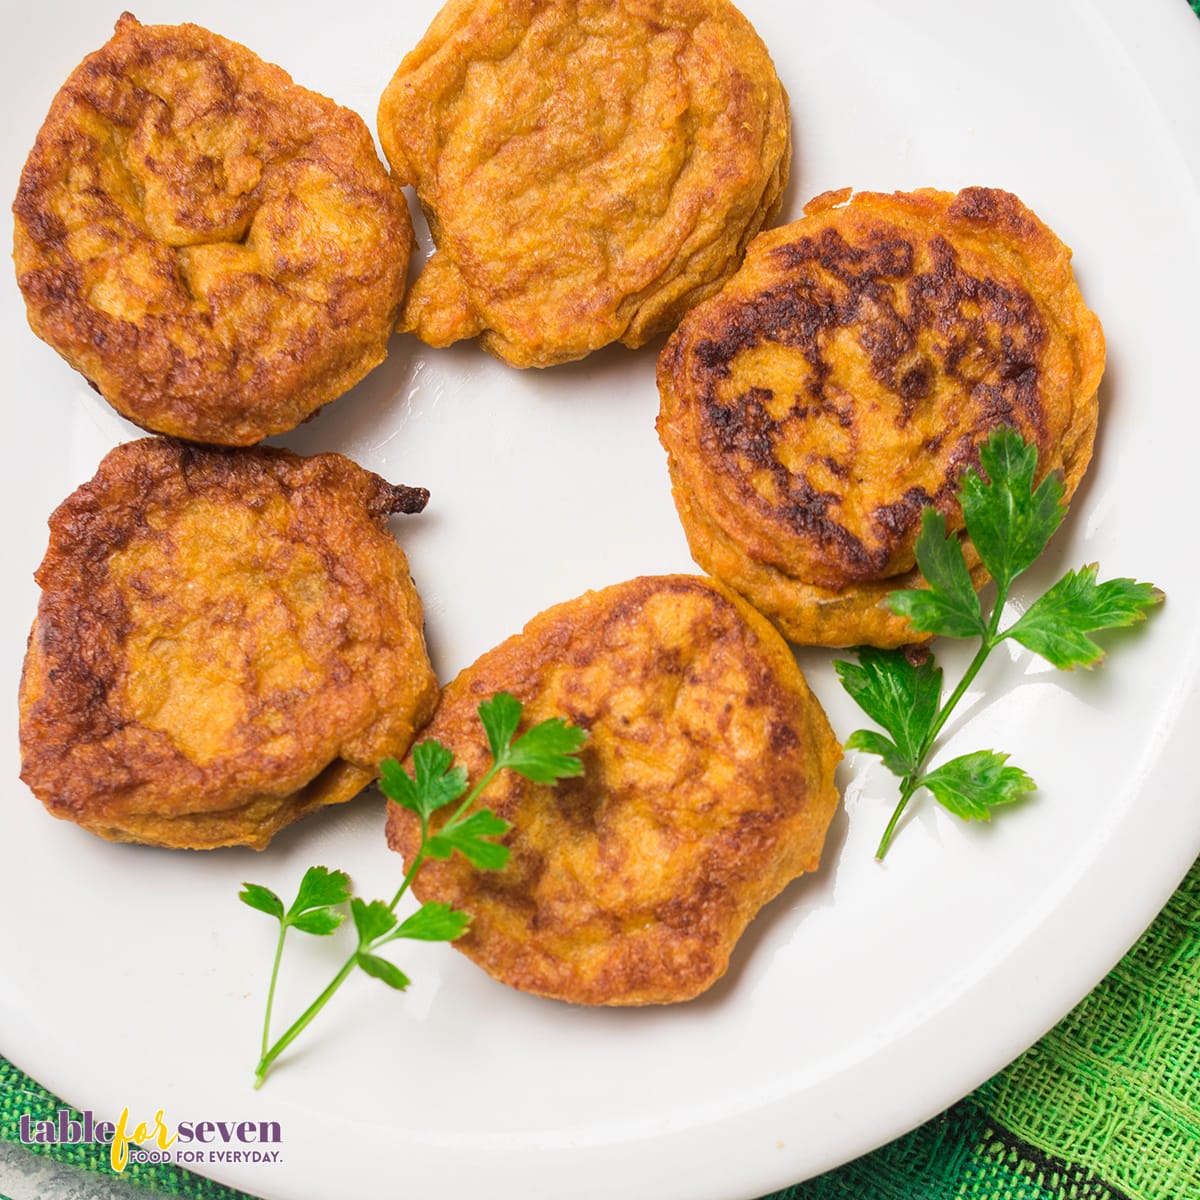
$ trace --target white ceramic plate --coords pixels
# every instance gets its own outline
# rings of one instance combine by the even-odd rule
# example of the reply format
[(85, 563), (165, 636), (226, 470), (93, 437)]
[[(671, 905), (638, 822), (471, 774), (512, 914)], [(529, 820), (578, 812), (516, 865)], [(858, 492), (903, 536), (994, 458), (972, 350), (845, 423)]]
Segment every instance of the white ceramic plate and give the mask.
[[(402, 997), (363, 977), (349, 985), (259, 1093), (250, 1088), (272, 940), (272, 924), (235, 900), (244, 878), (290, 893), (311, 862), (345, 867), (366, 896), (391, 894), (401, 866), (383, 845), (377, 796), (316, 817), (282, 835), (268, 852), (176, 853), (110, 845), (49, 817), (17, 780), (15, 692), (48, 514), (116, 442), (137, 435), (27, 330), (14, 282), (0, 281), (8, 440), (2, 476), (9, 581), (3, 596), (0, 872), (10, 904), (0, 928), (0, 1050), (54, 1091), (99, 1115), (280, 1122), (280, 1164), (202, 1163), (201, 1171), (271, 1199), (388, 1195), (746, 1200), (861, 1154), (949, 1105), (1029, 1045), (1094, 985), (1148, 924), (1200, 849), (1200, 806), (1193, 762), (1200, 598), (1195, 519), (1200, 252), (1200, 27), (1182, 0), (1011, 0), (998, 8), (950, 0), (747, 3), (792, 97), (797, 156), (785, 217), (825, 188), (999, 185), (1019, 193), (1073, 247), (1083, 293), (1104, 319), (1110, 347), (1098, 457), (1067, 527), (1022, 596), (1084, 561), (1160, 583), (1170, 601), (1142, 631), (1117, 638), (1103, 671), (1068, 677), (1000, 652), (981, 678), (970, 711), (949, 728), (953, 749), (1007, 748), (1042, 784), (1036, 799), (990, 827), (967, 827), (927, 803), (914, 813), (883, 867), (871, 857), (894, 792), (875, 760), (851, 757), (841, 771), (846, 795), (821, 872), (789, 888), (750, 929), (725, 980), (694, 1004), (660, 1011), (587, 1011), (525, 997), (494, 983), (446, 946), (405, 947), (404, 966), (416, 982)], [(396, 524), (425, 598), (435, 663), (445, 679), (550, 603), (638, 574), (690, 569), (655, 435), (654, 351), (607, 350), (579, 364), (540, 373), (510, 372), (469, 345), (438, 353), (397, 338), (386, 366), (284, 443), (302, 450), (339, 449), (393, 479), (431, 487), (428, 514)], [(240, 41), (373, 120), (378, 94), (435, 11), (433, 0), (400, 5), (346, 0), (317, 17), (302, 5), (146, 0), (142, 20), (194, 19)], [(118, 11), (62, 0), (5, 6), (0, 191), (9, 195), (53, 93), (84, 53), (102, 44)], [(310, 939), (287, 954), (278, 1011), (295, 1012), (325, 980), (345, 948)], [(842, 736), (860, 724), (822, 652), (802, 659)]]

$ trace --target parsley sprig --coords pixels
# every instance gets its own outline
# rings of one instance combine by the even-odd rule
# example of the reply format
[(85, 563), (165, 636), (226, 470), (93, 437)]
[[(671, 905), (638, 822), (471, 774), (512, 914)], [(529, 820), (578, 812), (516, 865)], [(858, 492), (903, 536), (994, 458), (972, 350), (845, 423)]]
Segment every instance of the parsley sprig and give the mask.
[[(471, 915), (442, 902), (426, 902), (401, 921), (395, 910), (428, 859), (446, 860), (457, 851), (479, 870), (500, 870), (510, 857), (508, 848), (497, 841), (511, 826), (488, 809), (472, 807), (500, 770), (511, 769), (534, 782), (546, 784), (583, 773), (579, 755), (588, 734), (556, 717), (543, 721), (517, 737), (523, 706), (510, 694), (501, 692), (477, 706), (493, 761), (472, 788), (465, 768), (455, 764), (452, 751), (434, 739), (415, 746), (411, 775), (394, 758), (382, 762), (380, 788), (389, 799), (416, 814), (420, 821), (419, 847), (391, 901), (366, 901), (352, 894), (348, 874), (322, 866), (309, 867), (302, 879), (295, 901), (286, 909), (277, 894), (262, 885), (246, 883), (238, 896), (245, 904), (279, 920), (279, 930), (265, 1009), (260, 1057), (255, 1074), (255, 1088), (260, 1087), (276, 1059), (296, 1040), (357, 968), (397, 990), (407, 989), (411, 980), (378, 950), (396, 940), (453, 941), (466, 931)], [(292, 929), (320, 936), (332, 935), (343, 923), (347, 903), (356, 935), (356, 946), (332, 981), (272, 1045), (270, 1038), (273, 1007), (286, 934)], [(451, 815), (434, 829), (433, 816), (458, 802)]]
[(1066, 514), (1060, 475), (1051, 472), (1035, 486), (1038, 451), (1011, 428), (1000, 427), (979, 450), (983, 473), (967, 469), (960, 484), (960, 498), (967, 534), (997, 587), (990, 612), (974, 589), (958, 534), (948, 534), (945, 516), (930, 507), (924, 511), (916, 549), (917, 564), (928, 586), (890, 593), (890, 608), (908, 618), (915, 632), (980, 641), (979, 648), (951, 695), (943, 702), (943, 673), (931, 655), (915, 662), (902, 650), (857, 649), (858, 662), (835, 662), (842, 684), (863, 711), (885, 731), (859, 729), (846, 740), (846, 747), (876, 754), (900, 781), (900, 796), (875, 855), (881, 860), (887, 852), (900, 819), (915, 794), (923, 787), (951, 812), (964, 819), (989, 819), (995, 809), (1012, 803), (1037, 787), (1033, 779), (1001, 753), (987, 749), (956, 757), (928, 771), (927, 764), (941, 730), (996, 645), (1011, 638), (1059, 668), (1092, 667), (1103, 661), (1103, 651), (1090, 634), (1139, 622), (1165, 597), (1155, 586), (1121, 577), (1098, 583), (1095, 563), (1067, 573), (1005, 629), (999, 624), (1014, 581), (1037, 560)]

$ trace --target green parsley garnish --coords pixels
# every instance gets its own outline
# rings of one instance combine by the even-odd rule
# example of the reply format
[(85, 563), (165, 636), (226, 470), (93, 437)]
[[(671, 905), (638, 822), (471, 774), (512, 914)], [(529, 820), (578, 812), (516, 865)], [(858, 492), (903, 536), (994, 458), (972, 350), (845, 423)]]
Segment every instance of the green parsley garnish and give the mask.
[[(509, 768), (537, 783), (550, 784), (561, 778), (580, 775), (583, 769), (579, 754), (588, 734), (556, 717), (542, 722), (516, 737), (523, 706), (509, 693), (499, 693), (477, 707), (492, 757), (492, 763), (470, 791), (466, 770), (454, 764), (452, 752), (434, 739), (415, 746), (411, 776), (393, 758), (382, 762), (380, 788), (389, 799), (418, 815), (421, 825), (419, 847), (392, 901), (365, 901), (351, 894), (350, 878), (343, 872), (316, 865), (305, 872), (295, 901), (285, 910), (282, 900), (269, 888), (246, 882), (238, 897), (247, 905), (277, 919), (280, 925), (266, 1003), (260, 1056), (255, 1075), (255, 1088), (260, 1087), (276, 1059), (307, 1027), (356, 968), (398, 990), (406, 989), (411, 980), (389, 959), (376, 952), (394, 940), (452, 941), (465, 933), (471, 916), (442, 902), (427, 902), (401, 921), (394, 911), (427, 859), (447, 859), (457, 851), (479, 870), (499, 870), (507, 863), (509, 849), (495, 839), (511, 827), (485, 807), (468, 811), (499, 771)], [(347, 901), (358, 944), (332, 981), (272, 1046), (270, 1039), (272, 1011), (285, 938), (289, 929), (322, 936), (332, 934), (344, 922)], [(460, 800), (452, 814), (434, 831), (430, 818)]]
[(929, 771), (925, 768), (940, 731), (993, 649), (1010, 638), (1062, 669), (1096, 666), (1104, 653), (1089, 634), (1136, 623), (1165, 598), (1155, 586), (1123, 577), (1098, 583), (1096, 564), (1066, 574), (1005, 630), (999, 626), (1013, 581), (1036, 561), (1066, 514), (1059, 474), (1049, 473), (1035, 488), (1037, 450), (1012, 429), (1001, 426), (980, 449), (981, 474), (969, 469), (962, 478), (960, 496), (967, 534), (997, 587), (990, 613), (972, 585), (959, 536), (948, 535), (945, 517), (930, 507), (923, 511), (915, 558), (928, 587), (893, 592), (888, 601), (894, 612), (908, 617), (915, 632), (980, 641), (979, 649), (950, 697), (942, 702), (942, 672), (931, 655), (916, 663), (902, 650), (857, 649), (858, 662), (835, 662), (842, 684), (862, 709), (886, 732), (859, 729), (846, 740), (845, 747), (875, 753), (900, 781), (900, 797), (875, 855), (884, 858), (899, 820), (915, 793), (924, 787), (947, 809), (963, 819), (990, 819), (993, 811), (1036, 789), (1035, 781), (1019, 767), (1007, 765), (1008, 755), (987, 749), (957, 757)]

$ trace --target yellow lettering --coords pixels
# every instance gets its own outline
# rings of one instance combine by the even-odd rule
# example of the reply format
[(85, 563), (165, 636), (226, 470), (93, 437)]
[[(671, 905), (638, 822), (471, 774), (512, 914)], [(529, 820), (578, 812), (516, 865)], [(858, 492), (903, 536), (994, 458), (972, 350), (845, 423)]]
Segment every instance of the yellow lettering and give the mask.
[(124, 1171), (129, 1159), (129, 1146), (131, 1142), (142, 1143), (153, 1138), (160, 1149), (166, 1150), (178, 1140), (178, 1133), (172, 1134), (164, 1122), (163, 1109), (157, 1110), (152, 1130), (146, 1123), (139, 1123), (132, 1134), (128, 1134), (129, 1110), (127, 1106), (122, 1111), (116, 1125), (111, 1145), (110, 1160), (113, 1171), (119, 1173)]
[(178, 1133), (170, 1134), (163, 1120), (163, 1110), (159, 1109), (155, 1114), (156, 1130), (156, 1139), (158, 1147), (163, 1150), (170, 1148), (178, 1138)]
[(129, 1109), (125, 1106), (118, 1119), (111, 1144), (110, 1155), (110, 1163), (113, 1171), (119, 1173), (123, 1172), (128, 1162), (130, 1137), (126, 1134), (126, 1127), (129, 1116)]

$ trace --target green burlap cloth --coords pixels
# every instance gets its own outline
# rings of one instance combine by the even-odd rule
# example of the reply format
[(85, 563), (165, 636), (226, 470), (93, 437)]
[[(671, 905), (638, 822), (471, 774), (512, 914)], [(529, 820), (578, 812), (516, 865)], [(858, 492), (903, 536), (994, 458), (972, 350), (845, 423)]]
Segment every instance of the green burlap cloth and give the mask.
[[(1160, 916), (1115, 970), (1055, 1029), (1004, 1071), (936, 1119), (877, 1151), (825, 1175), (777, 1194), (772, 1200), (1200, 1200), (1200, 860)], [(55, 1120), (61, 1102), (0, 1058), (0, 1139), (17, 1142), (20, 1117)], [(243, 1195), (172, 1166), (130, 1163), (123, 1176), (131, 1183), (198, 1200), (243, 1200)], [(106, 1146), (51, 1146), (40, 1151), (90, 1170), (109, 1172)]]

